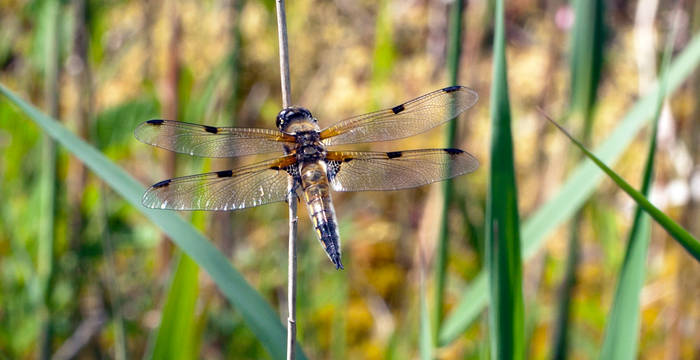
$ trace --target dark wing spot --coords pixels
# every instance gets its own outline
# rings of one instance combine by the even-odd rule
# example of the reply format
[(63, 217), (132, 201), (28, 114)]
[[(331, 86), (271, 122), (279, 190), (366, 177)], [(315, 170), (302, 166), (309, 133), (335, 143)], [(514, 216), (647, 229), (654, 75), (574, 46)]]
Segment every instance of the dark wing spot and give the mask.
[(387, 152), (387, 155), (389, 159), (392, 159), (397, 158), (402, 156), (402, 151), (397, 151), (393, 152)]
[(393, 108), (392, 109), (393, 113), (396, 114), (397, 114), (405, 110), (405, 108), (403, 104), (397, 106)]
[(164, 122), (164, 120), (156, 119), (152, 119), (154, 120), (150, 120), (146, 121), (147, 124), (154, 125), (162, 125)]
[(210, 126), (206, 126), (206, 124), (204, 127), (205, 131), (213, 134), (217, 134), (218, 132), (218, 128)]
[(444, 88), (443, 91), (447, 93), (455, 92), (456, 91), (460, 90), (461, 86), (449, 86), (451, 87)]
[(164, 180), (157, 183), (152, 186), (154, 188), (160, 188), (168, 186), (171, 181), (169, 178), (168, 180)]
[(232, 170), (226, 170), (224, 171), (220, 171), (216, 172), (218, 178), (226, 177), (232, 177)]
[(270, 169), (275, 170), (280, 170), (280, 167), (275, 165), (274, 165), (270, 167)]
[(443, 149), (444, 151), (450, 155), (456, 155), (464, 153), (464, 151), (459, 149), (451, 148), (447, 149)]
[(354, 159), (355, 158), (350, 157), (346, 157), (348, 158), (343, 159), (343, 162), (348, 162)]

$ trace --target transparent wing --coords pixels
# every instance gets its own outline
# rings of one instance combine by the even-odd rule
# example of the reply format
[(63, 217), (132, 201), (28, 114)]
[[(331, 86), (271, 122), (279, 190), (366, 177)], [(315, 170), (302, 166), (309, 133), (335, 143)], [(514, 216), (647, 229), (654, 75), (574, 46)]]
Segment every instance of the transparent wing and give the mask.
[(135, 137), (144, 143), (180, 153), (206, 157), (231, 157), (284, 151), (284, 147), (293, 145), (294, 141), (293, 137), (274, 130), (267, 129), (218, 127), (206, 126), (176, 121), (155, 119), (147, 121), (139, 125), (134, 132)]
[(339, 191), (374, 191), (406, 189), (424, 185), (454, 177), (475, 171), (478, 167), (479, 163), (477, 159), (467, 152), (457, 149), (423, 149), (416, 150), (389, 152), (328, 152), (327, 156), (329, 179), (334, 190)]
[(383, 141), (404, 138), (421, 133), (446, 122), (472, 107), (478, 101), (478, 95), (474, 90), (460, 86), (453, 86), (432, 92), (392, 108), (350, 118), (322, 130), (320, 136), (325, 145), (334, 145)]
[(279, 159), (267, 161), (236, 169), (176, 178), (159, 182), (150, 187), (145, 193), (141, 201), (144, 206), (152, 208), (182, 210), (219, 210), (224, 211), (241, 209), (286, 200), (289, 173), (293, 171), (296, 161), (294, 156), (290, 155)]

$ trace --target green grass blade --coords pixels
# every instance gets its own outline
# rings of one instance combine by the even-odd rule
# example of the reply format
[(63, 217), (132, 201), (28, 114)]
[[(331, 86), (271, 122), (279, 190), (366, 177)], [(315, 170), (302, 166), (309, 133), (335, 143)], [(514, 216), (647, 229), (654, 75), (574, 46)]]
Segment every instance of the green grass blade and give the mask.
[[(41, 326), (41, 334), (38, 359), (49, 359), (52, 353), (53, 331), (53, 321), (51, 301), (55, 273), (54, 264), (54, 249), (56, 217), (58, 205), (57, 194), (58, 183), (57, 168), (58, 156), (55, 142), (44, 134), (42, 145), (42, 164), (41, 185), (42, 199), (41, 220), (40, 224), (41, 228), (37, 252), (37, 276), (41, 297), (41, 304), (39, 311)], [(60, 97), (60, 88), (59, 84), (60, 72), (60, 55), (61, 45), (60, 31), (61, 3), (57, 0), (44, 2), (42, 12), (44, 30), (43, 34), (45, 57), (44, 75), (45, 79), (44, 89), (47, 111), (56, 117), (59, 113)]]
[[(646, 261), (651, 232), (651, 227), (648, 215), (644, 214), (641, 206), (636, 206), (634, 221), (629, 236), (624, 262), (619, 276), (615, 295), (606, 326), (600, 358), (605, 360), (622, 359), (634, 359), (637, 355), (638, 337), (640, 325), (640, 318), (639, 299), (645, 276)], [(650, 136), (649, 148), (644, 170), (642, 184), (640, 192), (643, 196), (648, 196), (653, 177), (654, 158), (656, 150), (657, 131), (667, 85), (667, 73), (678, 26), (674, 26), (668, 39), (661, 68), (660, 90)]]
[[(575, 21), (572, 34), (571, 67), (571, 85), (570, 114), (569, 121), (576, 126), (583, 126), (582, 136), (584, 144), (590, 144), (594, 120), (593, 112), (600, 80), (601, 67), (603, 58), (604, 33), (604, 5), (602, 0), (574, 0)], [(574, 292), (578, 279), (578, 273), (580, 253), (580, 240), (579, 231), (583, 216), (583, 208), (574, 217), (569, 225), (568, 248), (565, 264), (565, 273), (559, 286), (557, 310), (552, 333), (552, 359), (566, 359), (570, 334), (571, 308)], [(596, 207), (594, 197), (589, 203), (589, 207)], [(573, 159), (580, 160), (579, 153)]]
[(600, 78), (604, 38), (604, 5), (602, 0), (574, 0), (575, 22), (572, 34), (571, 75), (571, 102), (570, 106), (572, 113), (578, 113), (585, 121), (584, 134), (589, 134), (592, 127), (592, 112), (595, 101)]
[(650, 224), (649, 217), (641, 212), (639, 206), (634, 219), (633, 227), (630, 232), (627, 249), (622, 269), (618, 277), (618, 282), (613, 303), (606, 326), (600, 359), (636, 359), (637, 341), (640, 323), (639, 314), (639, 295), (643, 285), (648, 246), (650, 238)]
[(660, 225), (682, 246), (686, 249), (691, 256), (700, 262), (700, 242), (678, 224), (648, 201), (645, 196), (636, 190), (578, 141), (556, 122), (548, 118), (548, 120), (567, 136), (574, 144), (577, 147), (606, 174), (624, 191), (648, 214)]
[[(522, 255), (524, 260), (531, 258), (542, 247), (547, 236), (560, 225), (569, 219), (581, 207), (594, 191), (603, 178), (603, 173), (590, 161), (585, 160), (575, 168), (557, 193), (544, 204), (522, 224)], [(627, 148), (642, 127), (650, 120), (648, 114), (653, 113), (658, 96), (658, 89), (654, 89), (639, 99), (605, 141), (596, 148), (595, 154), (602, 160), (608, 162), (615, 162)], [(479, 312), (472, 311), (474, 304), (486, 304), (487, 293), (472, 291), (468, 286), (454, 312), (448, 316), (440, 332), (440, 344), (446, 344), (452, 341), (476, 319)], [(668, 74), (668, 92), (670, 93), (677, 89), (683, 81), (689, 77), (700, 62), (700, 36), (694, 36), (688, 45), (670, 66)], [(483, 272), (476, 277), (487, 277)]]
[(161, 320), (151, 358), (168, 360), (189, 359), (194, 352), (192, 348), (196, 344), (193, 332), (195, 328), (195, 307), (198, 294), (198, 265), (185, 254), (181, 254), (177, 264), (177, 268), (171, 281), (165, 305), (161, 314)]
[[(543, 205), (529, 218), (523, 224), (523, 259), (530, 259), (542, 246), (546, 236), (557, 227), (569, 219), (594, 191), (604, 176), (591, 161), (584, 161), (575, 168), (557, 193)], [(651, 120), (649, 114), (653, 114), (658, 97), (658, 88), (654, 88), (638, 100), (606, 140), (596, 148), (595, 153), (600, 159), (606, 162), (615, 162), (622, 154), (647, 122)], [(668, 89), (669, 93), (676, 90), (692, 73), (695, 68), (700, 64), (700, 36), (695, 36), (685, 49), (670, 66), (668, 76)]]
[[(439, 345), (446, 345), (464, 332), (467, 326), (479, 316), (488, 304), (488, 284), (487, 272), (482, 271), (471, 281), (457, 306), (449, 318), (447, 318), (440, 330)], [(468, 299), (472, 301), (464, 301)]]
[(522, 289), (522, 270), (520, 246), (519, 223), (511, 128), (511, 117), (509, 101), (505, 52), (504, 0), (498, 0), (496, 4), (495, 17), (494, 54), (491, 101), (492, 136), (491, 143), (490, 183), (487, 197), (486, 218), (486, 266), (489, 272), (490, 288), (490, 307), (491, 359), (524, 359), (524, 309)]
[[(454, 200), (454, 186), (453, 179), (448, 179), (442, 183), (442, 216), (440, 220), (438, 242), (436, 248), (436, 253), (434, 273), (435, 280), (434, 293), (432, 332), (431, 337), (437, 347), (439, 330), (443, 319), (445, 286), (446, 280), (447, 258), (449, 239), (449, 231), (448, 226), (449, 210)], [(447, 70), (449, 78), (449, 86), (457, 85), (459, 72), (459, 63), (461, 52), (463, 5), (463, 0), (456, 0), (450, 7), (450, 28), (448, 37), (449, 45), (447, 57)], [(446, 148), (455, 148), (455, 136), (457, 121), (452, 121), (448, 123), (446, 135)]]
[(377, 101), (385, 95), (386, 87), (393, 71), (396, 58), (396, 50), (393, 38), (392, 9), (391, 10), (392, 2), (387, 0), (378, 1), (378, 12), (375, 25), (375, 41), (372, 60), (371, 90), (372, 94), (372, 108), (375, 109), (379, 107)]
[[(20, 98), (0, 83), (0, 93), (21, 109), (48, 134), (65, 147), (87, 166), (109, 186), (161, 229), (189, 256), (210, 275), (221, 291), (226, 297), (240, 312), (247, 324), (273, 358), (284, 358), (286, 353), (285, 343), (286, 339), (286, 332), (278, 317), (263, 297), (252, 288), (238, 271), (234, 269), (226, 257), (217, 249), (198, 231), (174, 212), (148, 209), (141, 206), (141, 197), (145, 189), (135, 179), (93, 147), (77, 137), (63, 126)], [(301, 358), (306, 358), (300, 351), (296, 354)]]

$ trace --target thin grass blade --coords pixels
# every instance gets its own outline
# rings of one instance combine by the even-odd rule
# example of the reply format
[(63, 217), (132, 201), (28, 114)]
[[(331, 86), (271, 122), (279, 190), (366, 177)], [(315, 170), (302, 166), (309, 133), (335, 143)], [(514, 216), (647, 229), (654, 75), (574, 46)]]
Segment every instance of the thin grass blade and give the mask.
[[(56, 217), (58, 206), (57, 191), (59, 179), (57, 175), (57, 165), (58, 159), (56, 143), (45, 134), (42, 144), (42, 165), (41, 181), (42, 203), (40, 228), (40, 235), (37, 251), (37, 276), (41, 297), (41, 305), (39, 309), (41, 328), (39, 355), (39, 359), (49, 359), (52, 351), (53, 333), (53, 319), (51, 302), (55, 272), (54, 257), (54, 249)], [(62, 10), (60, 1), (55, 0), (44, 2), (42, 11), (44, 30), (43, 34), (45, 57), (45, 77), (44, 86), (47, 111), (54, 116), (59, 115), (60, 99), (60, 54), (61, 50), (60, 21)]]
[(591, 152), (562, 127), (552, 119), (546, 118), (553, 124), (572, 141), (573, 144), (578, 148), (606, 174), (624, 191), (648, 214), (660, 225), (682, 246), (686, 249), (691, 256), (700, 262), (700, 242), (695, 238), (681, 226), (652, 204), (645, 196), (635, 189)]
[[(141, 204), (141, 197), (145, 189), (139, 182), (89, 144), (80, 139), (55, 120), (47, 116), (20, 98), (14, 93), (0, 84), (0, 93), (21, 109), (48, 134), (84, 163), (109, 186), (161, 229), (189, 256), (210, 275), (221, 291), (231, 303), (241, 314), (247, 324), (273, 358), (284, 358), (286, 333), (280, 322), (279, 318), (261, 295), (253, 289), (222, 253), (217, 249), (198, 231), (174, 212), (166, 212), (144, 208)], [(297, 354), (301, 358), (305, 358), (299, 347)]]
[[(624, 262), (619, 276), (615, 295), (606, 326), (600, 358), (605, 360), (622, 359), (636, 359), (640, 324), (640, 294), (644, 282), (646, 267), (646, 261), (651, 233), (651, 226), (648, 215), (644, 214), (641, 207), (637, 205), (632, 227), (630, 231)], [(668, 39), (661, 68), (660, 90), (651, 130), (649, 147), (642, 180), (641, 194), (647, 197), (652, 183), (658, 124), (663, 106), (667, 85), (667, 73), (678, 26), (674, 26)]]
[[(434, 347), (438, 346), (438, 337), (443, 318), (444, 306), (444, 296), (446, 280), (447, 259), (449, 240), (448, 218), (451, 204), (461, 200), (454, 199), (454, 186), (453, 179), (448, 179), (442, 183), (442, 216), (440, 220), (434, 272), (435, 279), (434, 290), (434, 296), (431, 339)], [(447, 70), (449, 78), (449, 85), (453, 86), (457, 85), (459, 73), (459, 62), (461, 53), (463, 8), (463, 0), (456, 0), (451, 4), (449, 15), (450, 27), (448, 37), (449, 44), (447, 58)], [(446, 134), (446, 148), (455, 148), (456, 120), (448, 123)]]
[[(573, 126), (583, 126), (582, 137), (585, 144), (590, 143), (594, 120), (594, 108), (597, 97), (597, 90), (599, 86), (604, 44), (604, 4), (602, 0), (574, 0), (575, 22), (572, 36), (571, 65), (571, 97), (569, 107), (570, 114), (569, 119)], [(552, 343), (552, 359), (565, 359), (568, 353), (571, 324), (571, 307), (578, 278), (578, 273), (580, 253), (580, 226), (582, 222), (584, 209), (581, 209), (569, 224), (568, 249), (565, 264), (565, 273), (559, 285), (557, 311), (553, 326)], [(587, 207), (592, 208), (598, 206), (594, 197), (589, 202)], [(578, 161), (581, 157), (577, 152), (572, 159)]]

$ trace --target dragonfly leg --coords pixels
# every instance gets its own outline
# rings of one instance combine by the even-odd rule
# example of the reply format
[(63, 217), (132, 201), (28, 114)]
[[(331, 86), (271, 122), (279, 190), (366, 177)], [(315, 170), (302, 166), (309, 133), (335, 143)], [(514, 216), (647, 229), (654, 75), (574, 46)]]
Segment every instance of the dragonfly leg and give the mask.
[(300, 196), (298, 190), (300, 187), (300, 182), (295, 180), (294, 183), (293, 187), (290, 189), (289, 190), (287, 198), (286, 202), (287, 201), (288, 203), (289, 195), (293, 195), (298, 203), (300, 200)]

